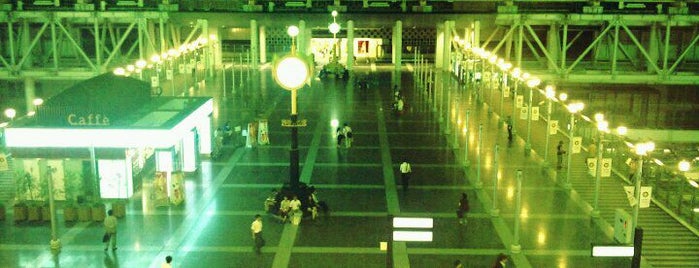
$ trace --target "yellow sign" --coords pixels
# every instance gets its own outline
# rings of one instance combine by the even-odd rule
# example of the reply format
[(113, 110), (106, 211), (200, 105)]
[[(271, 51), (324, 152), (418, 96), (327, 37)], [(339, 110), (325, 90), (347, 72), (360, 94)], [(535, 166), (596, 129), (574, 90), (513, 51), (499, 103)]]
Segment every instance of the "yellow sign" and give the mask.
[(303, 119), (304, 120), (297, 120), (295, 123), (295, 124), (289, 119), (283, 119), (281, 124), (283, 128), (284, 127), (303, 127), (307, 126), (307, 120)]

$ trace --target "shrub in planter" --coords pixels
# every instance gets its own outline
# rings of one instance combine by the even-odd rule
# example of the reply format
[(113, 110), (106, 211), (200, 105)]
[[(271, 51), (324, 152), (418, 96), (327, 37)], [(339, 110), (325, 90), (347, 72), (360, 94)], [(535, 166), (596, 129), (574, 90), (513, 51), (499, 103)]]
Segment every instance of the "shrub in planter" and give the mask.
[(41, 220), (45, 222), (50, 222), (51, 220), (51, 215), (50, 206), (48, 202), (42, 202), (41, 207), (40, 205), (41, 213)]
[(6, 216), (6, 212), (4, 203), (0, 202), (0, 221), (4, 221)]
[(27, 207), (27, 220), (30, 221), (39, 221), (41, 218), (41, 207), (39, 203), (37, 202), (30, 202)]
[(91, 208), (92, 216), (92, 220), (97, 222), (101, 222), (104, 221), (106, 215), (105, 214), (105, 204), (101, 202), (97, 202), (93, 203)]
[(85, 204), (82, 204), (78, 206), (78, 220), (82, 222), (85, 222), (90, 221), (91, 217), (91, 208), (89, 205)]
[(17, 224), (17, 222), (25, 221), (27, 218), (27, 207), (26, 203), (22, 202), (17, 202), (13, 207), (14, 216), (14, 220)]
[(118, 218), (121, 218), (125, 216), (125, 209), (126, 203), (122, 201), (119, 201), (112, 203), (112, 208), (114, 216)]
[(67, 201), (65, 204), (63, 209), (64, 213), (63, 214), (65, 223), (66, 222), (73, 222), (77, 220), (77, 207), (74, 201)]

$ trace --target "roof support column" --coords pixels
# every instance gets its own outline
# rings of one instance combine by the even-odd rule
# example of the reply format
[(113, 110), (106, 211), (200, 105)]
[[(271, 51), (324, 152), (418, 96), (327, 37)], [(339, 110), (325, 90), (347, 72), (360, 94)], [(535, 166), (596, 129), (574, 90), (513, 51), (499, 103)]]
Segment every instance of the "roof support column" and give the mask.
[(351, 72), (353, 70), (354, 58), (354, 24), (353, 20), (348, 20), (347, 23), (347, 42), (346, 46), (347, 56), (346, 65), (346, 69)]
[(250, 68), (252, 68), (256, 70), (258, 67), (258, 61), (256, 55), (258, 55), (259, 47), (258, 28), (257, 21), (255, 20), (250, 20), (250, 56), (250, 60), (249, 64), (251, 64)]

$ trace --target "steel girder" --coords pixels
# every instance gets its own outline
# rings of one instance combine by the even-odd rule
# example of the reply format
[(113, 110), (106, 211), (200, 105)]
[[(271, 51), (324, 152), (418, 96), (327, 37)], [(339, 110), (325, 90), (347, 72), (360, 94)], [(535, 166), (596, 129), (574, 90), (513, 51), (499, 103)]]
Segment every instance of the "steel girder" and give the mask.
[(160, 54), (172, 48), (176, 48), (190, 40), (196, 39), (205, 32), (206, 23), (198, 21), (196, 25), (178, 26), (170, 22), (168, 13), (152, 11), (132, 12), (77, 12), (55, 11), (13, 11), (0, 13), (0, 75), (0, 79), (9, 80), (28, 78), (47, 79), (85, 79), (105, 72), (116, 66), (130, 64), (139, 59), (146, 59), (156, 53)]
[[(579, 83), (677, 84), (699, 84), (699, 16), (683, 15), (615, 15), (593, 14), (503, 14), (496, 17), (496, 30), (489, 35), (482, 46), (487, 49), (507, 58), (514, 64), (546, 80)], [(520, 57), (509, 58), (510, 53), (503, 46), (516, 51), (527, 49)]]

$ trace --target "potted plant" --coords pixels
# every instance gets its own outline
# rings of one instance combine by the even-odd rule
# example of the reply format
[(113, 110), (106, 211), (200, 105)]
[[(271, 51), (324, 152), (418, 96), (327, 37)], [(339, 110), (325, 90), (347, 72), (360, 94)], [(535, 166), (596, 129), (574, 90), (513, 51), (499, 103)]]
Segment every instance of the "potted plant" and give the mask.
[(125, 216), (125, 212), (126, 208), (125, 209), (126, 204), (124, 201), (120, 200), (113, 202), (112, 204), (112, 208), (114, 216), (118, 218), (121, 218)]
[(23, 221), (27, 219), (27, 206), (25, 202), (23, 201), (18, 201), (13, 205), (14, 219), (15, 223), (17, 223)]
[(51, 214), (50, 205), (48, 201), (44, 201), (40, 203), (41, 219), (42, 221), (47, 222), (47, 221), (50, 222), (51, 220)]
[(66, 222), (73, 222), (77, 220), (77, 207), (75, 201), (70, 199), (65, 202), (63, 209), (63, 214), (65, 223)]
[(1, 221), (5, 220), (6, 214), (5, 206), (3, 202), (0, 201), (0, 221)]
[(92, 216), (92, 220), (96, 222), (103, 222), (106, 216), (105, 213), (105, 204), (98, 199), (98, 200), (92, 203), (91, 211)]
[(41, 218), (41, 209), (40, 202), (36, 201), (32, 201), (27, 203), (27, 220), (30, 221), (39, 221)]
[(91, 217), (91, 207), (90, 205), (83, 202), (79, 202), (78, 205), (78, 220), (82, 222), (85, 222), (90, 221)]

